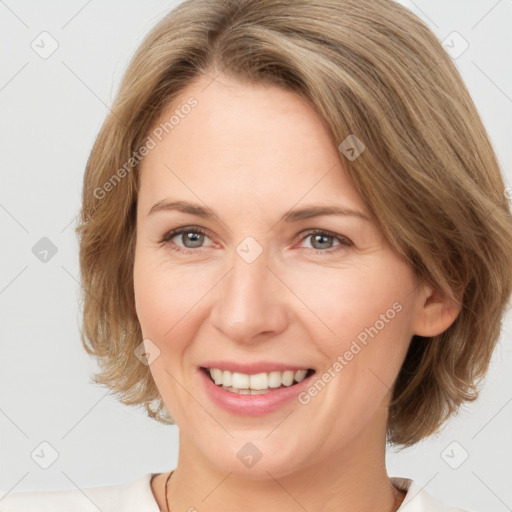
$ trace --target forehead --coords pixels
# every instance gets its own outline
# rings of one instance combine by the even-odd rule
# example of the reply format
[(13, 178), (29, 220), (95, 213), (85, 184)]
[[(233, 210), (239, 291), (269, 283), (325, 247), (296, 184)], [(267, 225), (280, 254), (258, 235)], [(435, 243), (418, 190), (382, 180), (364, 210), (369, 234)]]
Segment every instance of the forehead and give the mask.
[[(215, 79), (210, 76), (202, 76), (186, 88), (165, 110), (154, 125), (154, 129), (167, 126), (167, 131), (141, 163), (141, 202), (158, 201), (167, 193), (196, 200), (204, 196), (218, 204), (232, 202), (255, 208), (259, 201), (280, 205), (281, 210), (292, 206), (307, 195), (307, 200), (340, 201), (346, 206), (365, 208), (343, 168), (343, 161), (325, 122), (306, 101), (297, 94), (274, 85), (241, 83), (221, 75)], [(197, 102), (195, 108), (179, 110), (192, 98)], [(175, 123), (169, 130), (169, 120), (174, 116)]]

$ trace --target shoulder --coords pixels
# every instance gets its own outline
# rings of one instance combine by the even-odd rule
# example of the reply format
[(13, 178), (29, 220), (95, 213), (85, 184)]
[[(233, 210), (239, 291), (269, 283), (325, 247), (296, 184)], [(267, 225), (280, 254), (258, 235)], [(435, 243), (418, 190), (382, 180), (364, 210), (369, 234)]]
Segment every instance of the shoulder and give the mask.
[(394, 485), (399, 489), (406, 492), (406, 495), (402, 503), (397, 512), (474, 512), (471, 511), (445, 505), (427, 493), (419, 484), (408, 478), (404, 478), (392, 477), (391, 479)]
[(108, 486), (56, 491), (45, 491), (4, 493), (0, 492), (0, 512), (68, 512), (72, 510), (76, 512), (116, 512), (120, 510), (124, 512), (159, 512), (159, 508), (153, 496), (150, 481), (153, 473), (148, 473), (124, 484)]

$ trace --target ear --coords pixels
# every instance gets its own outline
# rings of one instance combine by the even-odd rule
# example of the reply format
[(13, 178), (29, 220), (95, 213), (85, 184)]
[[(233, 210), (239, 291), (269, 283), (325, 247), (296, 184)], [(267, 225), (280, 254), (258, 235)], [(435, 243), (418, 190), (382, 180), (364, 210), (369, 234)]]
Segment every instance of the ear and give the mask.
[(413, 333), (423, 337), (432, 337), (440, 334), (449, 328), (455, 320), (460, 312), (462, 305), (460, 301), (460, 297), (457, 297), (458, 300), (454, 300), (449, 297), (443, 292), (436, 289), (430, 284), (423, 284), (423, 292), (418, 296), (419, 304), (419, 308), (413, 326)]

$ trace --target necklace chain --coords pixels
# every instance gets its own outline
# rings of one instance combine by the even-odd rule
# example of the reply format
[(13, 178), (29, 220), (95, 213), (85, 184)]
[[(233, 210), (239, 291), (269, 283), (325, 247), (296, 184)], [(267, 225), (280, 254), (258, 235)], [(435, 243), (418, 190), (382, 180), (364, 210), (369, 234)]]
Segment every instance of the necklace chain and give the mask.
[(165, 498), (166, 508), (166, 512), (170, 512), (168, 501), (168, 483), (174, 470), (170, 472), (170, 473), (166, 480), (165, 487)]
[[(166, 480), (165, 487), (165, 494), (166, 512), (170, 512), (168, 501), (168, 484), (172, 474), (173, 474), (174, 470), (170, 472), (170, 473)], [(396, 494), (392, 512), (397, 512), (400, 507), (401, 501), (401, 494), (400, 492)]]

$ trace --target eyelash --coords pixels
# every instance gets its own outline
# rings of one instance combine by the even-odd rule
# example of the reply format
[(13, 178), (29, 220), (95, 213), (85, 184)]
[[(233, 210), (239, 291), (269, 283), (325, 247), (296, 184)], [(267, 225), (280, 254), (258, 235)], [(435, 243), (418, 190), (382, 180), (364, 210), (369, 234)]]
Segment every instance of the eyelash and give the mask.
[[(325, 230), (315, 229), (314, 230), (310, 230), (303, 234), (300, 241), (302, 241), (313, 235), (322, 235), (329, 238), (332, 238), (338, 241), (339, 245), (323, 250), (321, 249), (305, 248), (319, 253), (330, 254), (344, 248), (353, 246), (353, 243), (347, 238)], [(181, 234), (190, 233), (201, 234), (208, 237), (208, 234), (203, 229), (196, 227), (181, 227), (167, 232), (161, 239), (160, 243), (165, 244), (169, 243), (171, 239)], [(179, 246), (173, 244), (172, 250), (184, 253), (191, 253), (198, 252), (202, 247), (194, 249)]]

